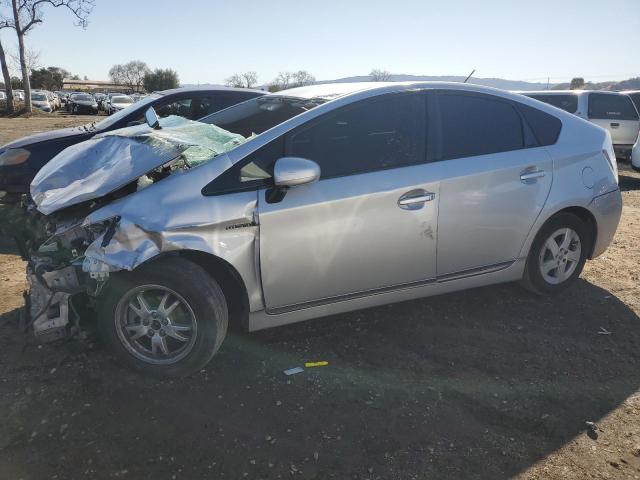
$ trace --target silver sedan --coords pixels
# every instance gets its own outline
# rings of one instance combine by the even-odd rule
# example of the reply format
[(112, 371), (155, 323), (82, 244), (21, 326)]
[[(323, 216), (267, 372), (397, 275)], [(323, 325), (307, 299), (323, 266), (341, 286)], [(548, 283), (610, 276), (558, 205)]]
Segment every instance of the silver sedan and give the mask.
[[(502, 282), (518, 281), (531, 291), (543, 295), (559, 293), (576, 281), (586, 261), (603, 253), (614, 236), (621, 213), (621, 199), (611, 138), (605, 130), (547, 104), (503, 91), (458, 83), (362, 83), (307, 86), (252, 99), (195, 122), (170, 117), (160, 120), (147, 111), (147, 124), (97, 137), (61, 153), (36, 176), (30, 189), (37, 208), (55, 228), (56, 260), (47, 262), (51, 239), (30, 258), (31, 322), (37, 336), (69, 330), (69, 303), (91, 295), (98, 299), (100, 331), (120, 361), (138, 370), (163, 375), (184, 375), (198, 370), (208, 362), (222, 344), (230, 321), (252, 331), (347, 311)], [(58, 302), (62, 309), (36, 308)]]

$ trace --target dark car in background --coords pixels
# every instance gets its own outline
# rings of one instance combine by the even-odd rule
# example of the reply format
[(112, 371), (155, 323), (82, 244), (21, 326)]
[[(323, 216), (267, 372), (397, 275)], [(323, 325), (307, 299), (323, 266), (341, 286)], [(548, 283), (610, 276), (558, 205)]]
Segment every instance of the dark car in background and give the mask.
[(97, 103), (95, 99), (92, 95), (88, 94), (74, 94), (70, 96), (69, 103), (69, 111), (73, 114), (91, 114), (96, 115), (98, 112), (98, 107)]
[(18, 201), (22, 194), (29, 192), (30, 182), (42, 166), (67, 147), (89, 139), (97, 134), (144, 122), (144, 112), (150, 107), (154, 107), (160, 117), (171, 115), (177, 115), (194, 120), (252, 98), (266, 94), (258, 90), (221, 87), (200, 87), (172, 89), (154, 93), (103, 120), (81, 126), (50, 131), (29, 136), (9, 143), (0, 147), (0, 192), (5, 192), (1, 199), (5, 203)]

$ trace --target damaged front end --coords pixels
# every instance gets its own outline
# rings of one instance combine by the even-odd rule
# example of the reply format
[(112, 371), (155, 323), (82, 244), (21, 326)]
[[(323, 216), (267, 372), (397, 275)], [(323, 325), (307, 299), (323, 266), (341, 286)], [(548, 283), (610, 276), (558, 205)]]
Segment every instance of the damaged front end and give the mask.
[[(131, 255), (148, 258), (150, 254), (138, 251), (145, 246), (136, 245), (136, 232), (148, 242), (154, 237), (121, 216), (113, 205), (122, 203), (135, 193), (154, 189), (167, 178), (181, 175), (244, 142), (245, 138), (214, 126), (170, 116), (160, 122), (163, 129), (152, 129), (144, 124), (97, 136), (63, 151), (44, 167), (32, 181), (31, 196), (23, 201), (24, 220), (19, 231), (14, 232), (21, 255), (27, 262), (27, 279), (30, 290), (25, 295), (24, 329), (31, 330), (42, 343), (80, 333), (80, 312), (95, 308), (97, 299), (112, 273), (119, 270), (130, 270), (139, 263), (130, 260)], [(119, 248), (123, 253), (113, 258), (130, 258), (127, 262), (104, 262), (104, 252), (110, 248)], [(219, 173), (228, 167), (228, 161), (218, 168)]]
[(59, 215), (47, 217), (39, 213), (33, 204), (24, 204), (26, 220), (22, 229), (16, 233), (17, 244), (23, 259), (27, 261), (27, 281), (29, 289), (25, 296), (25, 308), (23, 318), (24, 331), (31, 329), (38, 340), (42, 342), (54, 341), (80, 332), (80, 320), (79, 309), (84, 310), (92, 304), (91, 299), (98, 294), (105, 279), (98, 276), (93, 276), (83, 271), (84, 251), (102, 232), (96, 228), (84, 228), (81, 224), (81, 219), (64, 217)]

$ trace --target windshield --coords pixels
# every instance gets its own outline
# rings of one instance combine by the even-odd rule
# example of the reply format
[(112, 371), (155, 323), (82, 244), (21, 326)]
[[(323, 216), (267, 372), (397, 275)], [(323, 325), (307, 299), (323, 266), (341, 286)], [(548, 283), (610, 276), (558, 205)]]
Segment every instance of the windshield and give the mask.
[(219, 127), (247, 138), (253, 135), (258, 135), (289, 119), (294, 117), (326, 101), (318, 98), (310, 99), (277, 95), (267, 95), (251, 99), (236, 105), (212, 114), (199, 120), (204, 123), (213, 124)]
[(121, 96), (117, 96), (112, 98), (112, 103), (133, 103), (133, 100), (129, 97)]
[(79, 95), (73, 95), (72, 98), (73, 100), (84, 101), (92, 101), (93, 99), (93, 97), (87, 94), (81, 94)]
[(135, 104), (135, 107), (131, 106), (123, 109), (101, 121), (94, 125), (96, 129), (101, 130), (109, 128), (123, 118), (129, 115), (135, 110), (141, 109), (150, 104), (162, 96), (157, 94), (153, 94), (140, 101)]
[(31, 99), (35, 101), (44, 101), (47, 99), (45, 95), (40, 93), (34, 93), (31, 95)]

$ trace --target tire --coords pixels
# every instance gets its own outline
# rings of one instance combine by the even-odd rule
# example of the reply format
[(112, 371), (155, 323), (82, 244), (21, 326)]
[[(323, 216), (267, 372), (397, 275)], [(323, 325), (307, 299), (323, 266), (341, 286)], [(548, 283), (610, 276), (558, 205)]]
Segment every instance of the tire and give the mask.
[[(580, 218), (573, 214), (566, 212), (555, 215), (546, 222), (536, 236), (529, 253), (522, 282), (523, 286), (529, 290), (539, 295), (549, 295), (559, 293), (567, 288), (576, 281), (582, 271), (593, 241), (589, 228)], [(548, 245), (555, 245), (558, 249), (556, 256)]]
[[(103, 299), (99, 307), (98, 329), (105, 342), (120, 363), (141, 373), (164, 377), (174, 377), (185, 376), (196, 372), (206, 365), (218, 350), (226, 334), (228, 323), (228, 312), (226, 300), (218, 283), (200, 267), (190, 261), (173, 257), (158, 260), (142, 266), (132, 272), (113, 274), (105, 288)], [(165, 314), (162, 303), (171, 311)], [(145, 302), (139, 300), (140, 294)]]

